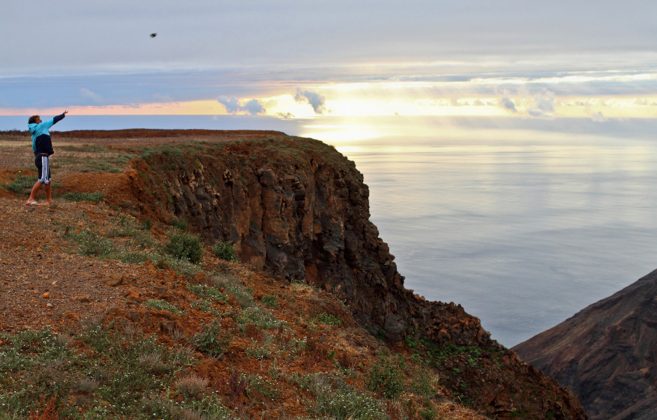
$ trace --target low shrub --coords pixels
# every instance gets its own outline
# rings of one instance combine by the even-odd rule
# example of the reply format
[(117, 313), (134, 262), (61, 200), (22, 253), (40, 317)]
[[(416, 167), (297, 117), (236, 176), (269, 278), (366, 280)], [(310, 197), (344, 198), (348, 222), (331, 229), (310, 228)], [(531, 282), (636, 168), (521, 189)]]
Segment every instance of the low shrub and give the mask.
[(383, 420), (388, 418), (380, 402), (374, 398), (353, 388), (342, 379), (333, 375), (321, 374), (312, 374), (304, 376), (298, 375), (289, 378), (295, 383), (315, 396), (316, 400), (312, 411), (319, 416), (342, 420), (353, 419)]
[(196, 375), (192, 374), (181, 378), (176, 381), (175, 386), (177, 393), (187, 399), (197, 400), (202, 398), (207, 388), (208, 384), (208, 380), (200, 377)]
[(196, 236), (185, 232), (180, 232), (172, 235), (165, 247), (165, 251), (170, 255), (178, 259), (188, 261), (197, 265), (201, 260), (202, 254), (202, 247), (200, 239)]
[(114, 246), (110, 239), (105, 238), (90, 230), (84, 230), (78, 234), (72, 234), (70, 233), (67, 235), (78, 243), (80, 254), (87, 256), (92, 256), (106, 258), (110, 257), (114, 252)]
[(226, 302), (226, 298), (221, 292), (221, 291), (214, 287), (201, 284), (188, 284), (187, 288), (197, 296), (212, 299), (218, 302)]
[(278, 328), (284, 325), (284, 322), (277, 319), (269, 312), (256, 306), (252, 306), (243, 310), (238, 317), (237, 321), (243, 329), (247, 325), (254, 325), (263, 329), (269, 329)]
[(266, 306), (271, 307), (269, 308), (274, 308), (278, 307), (278, 304), (276, 296), (270, 295), (266, 295), (261, 298), (261, 302)]
[(215, 244), (212, 249), (214, 254), (219, 258), (229, 261), (237, 261), (237, 257), (232, 243), (228, 242), (220, 241)]
[(207, 326), (200, 332), (193, 337), (192, 343), (198, 351), (207, 355), (217, 358), (222, 356), (225, 350), (226, 343), (220, 336), (220, 326), (218, 322), (214, 322)]
[(319, 314), (313, 318), (313, 321), (319, 323), (326, 325), (333, 326), (339, 326), (343, 323), (340, 319), (333, 315), (324, 312)]
[(378, 393), (389, 399), (395, 399), (401, 394), (404, 389), (403, 373), (399, 366), (399, 362), (387, 357), (378, 360), (374, 365), (370, 371), (367, 382), (368, 389)]

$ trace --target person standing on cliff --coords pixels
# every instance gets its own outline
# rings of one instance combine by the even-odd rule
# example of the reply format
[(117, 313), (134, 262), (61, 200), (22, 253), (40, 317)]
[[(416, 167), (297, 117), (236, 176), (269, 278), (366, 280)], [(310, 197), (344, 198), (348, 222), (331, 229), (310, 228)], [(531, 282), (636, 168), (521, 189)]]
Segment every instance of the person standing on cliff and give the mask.
[(31, 116), (28, 121), (28, 128), (31, 135), (32, 147), (35, 157), (35, 165), (38, 170), (38, 179), (32, 188), (28, 199), (25, 205), (37, 205), (36, 195), (43, 185), (46, 195), (46, 205), (52, 204), (51, 172), (50, 169), (50, 157), (54, 152), (50, 135), (49, 130), (53, 125), (65, 118), (67, 110), (49, 120), (42, 122), (39, 115)]

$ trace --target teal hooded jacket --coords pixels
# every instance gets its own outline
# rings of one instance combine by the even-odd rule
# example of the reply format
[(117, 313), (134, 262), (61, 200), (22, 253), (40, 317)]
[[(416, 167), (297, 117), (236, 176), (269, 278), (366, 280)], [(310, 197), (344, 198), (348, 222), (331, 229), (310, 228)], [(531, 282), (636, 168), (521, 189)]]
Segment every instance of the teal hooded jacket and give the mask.
[(31, 135), (32, 145), (33, 152), (36, 152), (36, 140), (39, 136), (44, 135), (50, 136), (49, 129), (55, 124), (65, 117), (65, 114), (60, 114), (49, 120), (38, 123), (34, 123), (28, 124), (28, 129)]

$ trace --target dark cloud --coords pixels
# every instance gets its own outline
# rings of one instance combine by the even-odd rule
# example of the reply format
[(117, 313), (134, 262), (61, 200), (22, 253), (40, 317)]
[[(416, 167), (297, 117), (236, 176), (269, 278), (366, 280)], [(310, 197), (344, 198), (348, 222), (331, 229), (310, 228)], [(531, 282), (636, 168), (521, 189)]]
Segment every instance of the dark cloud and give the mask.
[(318, 93), (313, 91), (307, 90), (298, 89), (295, 96), (295, 100), (299, 102), (306, 102), (310, 104), (316, 114), (322, 114), (326, 111), (325, 104), (325, 98)]
[(263, 113), (266, 111), (264, 107), (259, 101), (255, 99), (250, 99), (252, 100), (247, 101), (243, 108), (245, 110), (251, 115), (255, 115)]
[(251, 115), (256, 115), (261, 114), (266, 112), (266, 110), (262, 103), (256, 99), (252, 99), (243, 104), (238, 98), (234, 97), (220, 97), (217, 101), (224, 106), (227, 112), (233, 114), (241, 113), (245, 112)]
[(234, 97), (223, 97), (218, 99), (218, 102), (223, 105), (228, 113), (236, 113), (240, 111), (240, 104), (238, 99)]
[(517, 109), (515, 104), (513, 100), (507, 97), (502, 97), (499, 102), (502, 107), (516, 114), (517, 110)]

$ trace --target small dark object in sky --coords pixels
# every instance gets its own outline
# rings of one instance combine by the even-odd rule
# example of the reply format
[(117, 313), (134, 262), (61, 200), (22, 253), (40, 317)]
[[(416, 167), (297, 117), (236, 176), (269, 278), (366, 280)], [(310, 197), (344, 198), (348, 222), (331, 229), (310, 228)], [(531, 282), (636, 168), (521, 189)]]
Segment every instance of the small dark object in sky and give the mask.
[(157, 33), (151, 33), (150, 36), (151, 38), (155, 38), (157, 35)]

